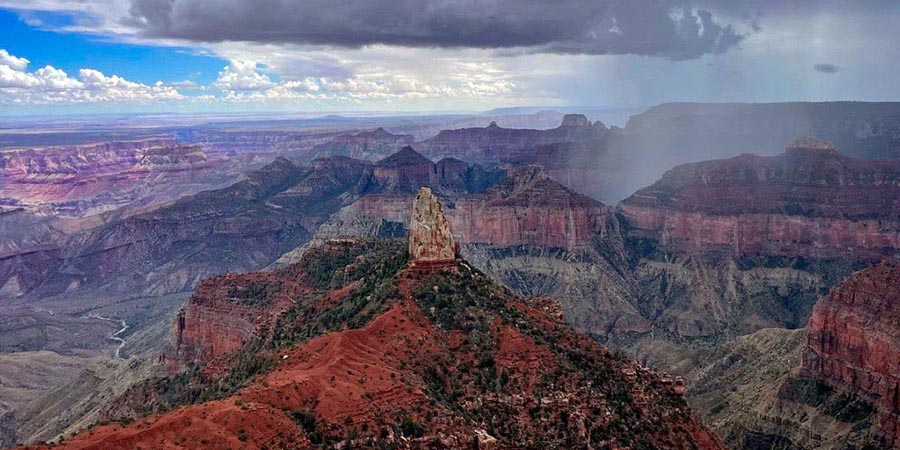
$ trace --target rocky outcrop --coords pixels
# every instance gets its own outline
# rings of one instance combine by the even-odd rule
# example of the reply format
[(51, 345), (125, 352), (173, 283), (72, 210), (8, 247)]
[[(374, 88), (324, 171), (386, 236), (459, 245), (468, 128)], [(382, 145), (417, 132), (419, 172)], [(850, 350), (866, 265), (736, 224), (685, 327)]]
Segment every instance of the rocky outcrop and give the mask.
[(436, 199), (429, 188), (422, 187), (413, 202), (409, 228), (409, 251), (411, 263), (415, 265), (426, 265), (454, 261), (456, 252), (456, 247), (447, 221), (444, 215), (441, 203)]
[(808, 348), (803, 357), (803, 371), (806, 376), (822, 382), (840, 391), (860, 396), (877, 408), (881, 431), (887, 441), (894, 447), (900, 445), (900, 265), (885, 262), (855, 274), (832, 290), (816, 304), (809, 322)]
[(560, 127), (589, 127), (593, 125), (591, 123), (585, 115), (581, 114), (566, 114), (563, 118)]
[(640, 190), (620, 204), (619, 210), (633, 236), (650, 239), (666, 250), (690, 252), (703, 251), (719, 251), (738, 256), (771, 255), (812, 258), (842, 258), (865, 259), (895, 254), (900, 244), (900, 162), (867, 161), (843, 157), (827, 144), (802, 140), (789, 145), (786, 152), (776, 157), (745, 155), (729, 159), (683, 165), (669, 171), (655, 184)]
[(557, 142), (584, 141), (598, 138), (604, 135), (608, 129), (599, 121), (591, 124), (584, 115), (565, 115), (560, 126), (547, 130), (502, 128), (492, 121), (486, 128), (467, 128), (441, 131), (438, 135), (417, 144), (418, 148), (426, 155), (432, 158), (454, 157), (471, 162), (484, 163), (512, 162), (518, 160), (531, 149), (539, 145)]

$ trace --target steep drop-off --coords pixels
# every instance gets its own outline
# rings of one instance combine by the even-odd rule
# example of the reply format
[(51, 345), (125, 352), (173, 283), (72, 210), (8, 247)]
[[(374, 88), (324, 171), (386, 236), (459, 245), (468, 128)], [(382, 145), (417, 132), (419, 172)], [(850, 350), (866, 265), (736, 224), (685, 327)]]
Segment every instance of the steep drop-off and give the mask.
[(634, 236), (646, 235), (663, 247), (678, 251), (723, 250), (737, 257), (760, 255), (801, 256), (808, 258), (860, 258), (892, 255), (900, 245), (900, 163), (884, 161), (865, 161), (842, 156), (828, 144), (808, 139), (802, 139), (788, 145), (786, 152), (774, 158), (751, 155), (680, 166), (666, 173), (660, 181), (623, 201), (619, 209)]

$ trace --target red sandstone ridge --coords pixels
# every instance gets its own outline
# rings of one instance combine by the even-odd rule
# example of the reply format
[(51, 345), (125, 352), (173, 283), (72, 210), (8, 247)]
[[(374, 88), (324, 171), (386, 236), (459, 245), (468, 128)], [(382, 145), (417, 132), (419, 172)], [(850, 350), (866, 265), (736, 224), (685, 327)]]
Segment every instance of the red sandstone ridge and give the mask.
[(884, 262), (852, 275), (848, 280), (834, 288), (816, 304), (809, 322), (808, 350), (803, 357), (803, 371), (805, 375), (819, 380), (840, 391), (858, 395), (877, 408), (882, 434), (893, 447), (900, 447), (900, 265)]
[[(263, 272), (243, 275), (230, 274), (205, 280), (175, 318), (174, 329), (176, 359), (182, 363), (198, 362), (211, 363), (238, 350), (251, 338), (265, 334), (279, 314), (289, 307), (297, 295), (309, 290), (302, 285), (301, 279), (284, 279), (283, 274)], [(280, 286), (277, 295), (270, 294), (271, 286)]]
[(746, 154), (734, 158), (681, 165), (669, 171), (654, 185), (640, 190), (620, 204), (619, 210), (635, 236), (652, 238), (665, 247), (684, 250), (725, 250), (738, 255), (777, 255), (828, 258), (834, 257), (877, 258), (883, 255), (892, 255), (900, 246), (900, 162), (860, 160), (842, 156), (828, 144), (803, 138), (787, 146), (787, 151), (779, 156), (767, 157)]

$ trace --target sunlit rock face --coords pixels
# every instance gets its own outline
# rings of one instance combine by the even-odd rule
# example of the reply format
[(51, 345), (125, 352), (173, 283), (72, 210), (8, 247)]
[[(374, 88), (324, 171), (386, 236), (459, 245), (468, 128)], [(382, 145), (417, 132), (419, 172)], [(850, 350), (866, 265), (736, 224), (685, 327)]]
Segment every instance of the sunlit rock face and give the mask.
[(453, 261), (455, 257), (455, 247), (453, 238), (441, 204), (434, 196), (429, 188), (423, 187), (419, 191), (413, 203), (409, 228), (410, 229), (409, 248), (410, 258), (413, 264), (446, 261)]
[(858, 395), (877, 408), (881, 432), (893, 447), (900, 445), (900, 357), (900, 267), (894, 263), (882, 263), (857, 273), (835, 288), (818, 302), (809, 321), (808, 349), (803, 356), (803, 371), (806, 376), (819, 380), (840, 391)]

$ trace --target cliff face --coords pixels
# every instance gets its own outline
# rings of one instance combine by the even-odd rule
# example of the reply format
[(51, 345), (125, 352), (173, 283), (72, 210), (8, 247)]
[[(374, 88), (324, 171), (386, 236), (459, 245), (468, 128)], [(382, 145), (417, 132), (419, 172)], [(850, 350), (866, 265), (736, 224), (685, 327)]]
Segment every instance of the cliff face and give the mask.
[(811, 143), (799, 142), (788, 146), (787, 153), (774, 157), (743, 155), (735, 158), (684, 165), (667, 172), (657, 183), (639, 191), (621, 203), (619, 209), (633, 235), (650, 238), (666, 249), (681, 251), (721, 250), (736, 256), (768, 255), (799, 256), (810, 258), (873, 258), (893, 254), (900, 244), (900, 163), (884, 161), (866, 161), (844, 157), (831, 148), (817, 148)]
[(175, 355), (176, 360), (181, 363), (199, 362), (210, 363), (233, 353), (242, 347), (247, 341), (264, 333), (264, 329), (292, 302), (284, 296), (271, 297), (267, 294), (271, 286), (280, 286), (275, 277), (266, 273), (243, 275), (226, 275), (209, 279), (200, 284), (192, 297), (176, 316), (173, 324)]
[[(256, 333), (258, 339), (238, 350), (214, 377), (190, 372), (146, 382), (124, 397), (139, 409), (166, 409), (195, 402), (127, 425), (104, 425), (73, 437), (54, 448), (90, 449), (163, 448), (173, 442), (181, 448), (224, 448), (233, 444), (248, 448), (319, 448), (347, 442), (354, 446), (377, 446), (510, 448), (526, 441), (549, 448), (564, 446), (611, 448), (724, 449), (723, 444), (696, 420), (672, 379), (614, 355), (589, 338), (576, 334), (560, 320), (551, 300), (534, 301), (515, 296), (463, 262), (425, 271), (409, 265), (404, 243), (342, 239), (308, 251), (299, 263), (276, 272), (217, 278), (191, 303), (216, 304), (247, 303), (264, 315), (278, 315), (267, 333)], [(291, 298), (290, 306), (279, 314), (272, 299)], [(432, 211), (430, 224), (443, 224), (439, 207)]]
[(526, 245), (573, 250), (585, 248), (595, 239), (615, 241), (619, 240), (617, 224), (612, 215), (612, 210), (601, 203), (571, 191), (549, 178), (543, 170), (535, 166), (524, 166), (513, 169), (505, 179), (484, 193), (460, 198), (449, 213), (449, 219), (460, 241), (469, 244), (488, 244), (496, 246)]
[(502, 128), (492, 121), (486, 128), (467, 128), (441, 131), (438, 135), (417, 144), (424, 154), (433, 158), (453, 157), (472, 162), (485, 163), (512, 162), (520, 158), (529, 150), (542, 144), (596, 139), (606, 133), (607, 127), (599, 122), (592, 124), (584, 115), (566, 115), (559, 127), (545, 130)]
[(803, 355), (803, 371), (806, 376), (819, 380), (839, 391), (858, 395), (877, 408), (881, 432), (892, 446), (900, 445), (900, 267), (894, 263), (882, 263), (855, 274), (835, 288), (817, 303), (809, 320), (808, 350)]

